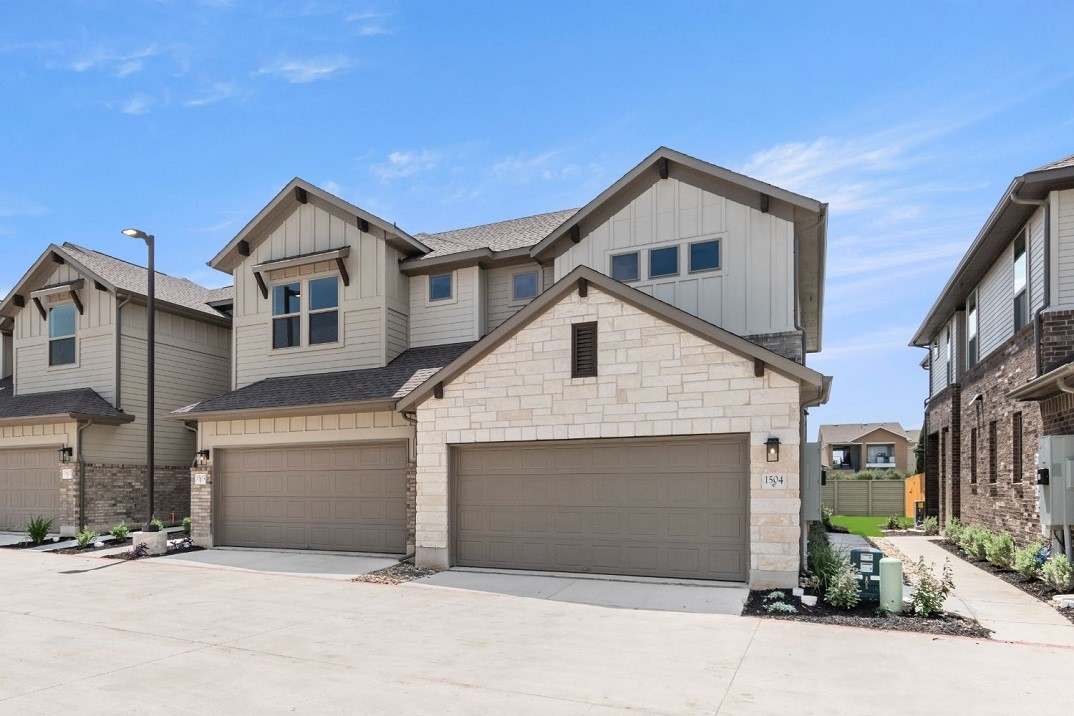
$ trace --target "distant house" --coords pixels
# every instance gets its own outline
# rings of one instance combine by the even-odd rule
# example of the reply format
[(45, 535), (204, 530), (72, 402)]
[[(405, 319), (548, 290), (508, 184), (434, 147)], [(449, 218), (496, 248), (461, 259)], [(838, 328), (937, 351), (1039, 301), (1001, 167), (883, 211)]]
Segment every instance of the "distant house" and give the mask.
[(920, 429), (906, 430), (897, 422), (859, 423), (822, 425), (819, 430), (819, 441), (821, 446), (822, 464), (832, 470), (858, 471), (865, 469), (896, 469), (905, 473), (913, 472), (916, 462), (914, 451), (917, 445)]

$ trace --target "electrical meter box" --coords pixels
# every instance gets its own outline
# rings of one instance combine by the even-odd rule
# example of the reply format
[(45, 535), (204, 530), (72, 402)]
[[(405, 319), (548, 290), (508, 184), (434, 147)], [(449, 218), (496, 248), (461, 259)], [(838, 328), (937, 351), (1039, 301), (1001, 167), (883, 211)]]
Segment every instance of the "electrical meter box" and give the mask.
[(804, 463), (801, 471), (803, 521), (821, 521), (822, 481), (820, 443), (812, 443), (806, 443), (804, 451)]
[(879, 601), (880, 597), (880, 562), (884, 555), (880, 550), (869, 548), (855, 548), (850, 551), (850, 562), (857, 572), (860, 597), (864, 600)]
[(1037, 475), (1038, 505), (1042, 526), (1049, 530), (1074, 524), (1074, 435), (1040, 437)]

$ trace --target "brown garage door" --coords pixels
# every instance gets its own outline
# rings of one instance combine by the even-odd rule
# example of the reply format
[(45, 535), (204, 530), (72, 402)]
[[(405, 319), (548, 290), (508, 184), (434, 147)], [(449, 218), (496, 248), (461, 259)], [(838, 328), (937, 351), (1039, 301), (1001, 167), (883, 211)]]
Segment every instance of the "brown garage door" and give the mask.
[[(39, 515), (58, 521), (60, 515), (61, 470), (58, 466), (57, 448), (46, 449), (0, 450), (0, 530), (23, 531), (31, 518)], [(58, 522), (54, 526), (55, 531), (59, 530)]]
[(406, 500), (405, 477), (408, 453), (404, 442), (329, 446), (221, 450), (217, 456), (215, 542), (220, 545), (404, 553), (406, 537)]
[(748, 445), (743, 437), (708, 437), (684, 439), (559, 441), (543, 443), (460, 446), (454, 450), (455, 564), (468, 566), (732, 580), (746, 580), (748, 569)]

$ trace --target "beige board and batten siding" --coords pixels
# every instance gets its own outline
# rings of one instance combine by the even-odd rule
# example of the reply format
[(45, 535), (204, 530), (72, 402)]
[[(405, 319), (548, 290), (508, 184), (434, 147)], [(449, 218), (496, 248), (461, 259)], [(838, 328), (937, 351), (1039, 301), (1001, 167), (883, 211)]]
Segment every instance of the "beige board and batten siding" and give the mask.
[(1052, 269), (1052, 274), (1056, 292), (1057, 304), (1065, 306), (1074, 305), (1074, 189), (1051, 193), (1052, 232), (1056, 250), (1056, 260)]
[(516, 301), (512, 299), (512, 290), (513, 276), (519, 273), (530, 272), (537, 272), (537, 293), (540, 294), (548, 284), (544, 283), (546, 275), (545, 269), (536, 262), (529, 262), (513, 266), (492, 268), (487, 270), (487, 319), (485, 333), (492, 331), (519, 310), (529, 303), (532, 299)]
[[(29, 394), (79, 388), (91, 388), (111, 402), (115, 396), (115, 344), (113, 332), (116, 300), (110, 292), (97, 290), (90, 279), (85, 278), (69, 265), (64, 264), (53, 271), (43, 285), (50, 285), (81, 279), (86, 279), (79, 294), (85, 311), (77, 317), (76, 340), (76, 362), (70, 365), (49, 366), (49, 326), (30, 299), (15, 320), (13, 342), (15, 366), (15, 389), (17, 394)], [(41, 299), (45, 309), (70, 302), (68, 293)]]
[[(794, 226), (792, 217), (762, 212), (720, 194), (671, 177), (652, 184), (597, 226), (581, 226), (582, 239), (555, 259), (555, 276), (557, 280), (582, 264), (608, 275), (611, 255), (640, 249), (640, 280), (629, 285), (741, 336), (794, 331)], [(720, 239), (721, 266), (718, 270), (690, 274), (688, 244), (711, 239)], [(680, 245), (678, 276), (648, 280), (648, 249)]]
[(1044, 274), (1045, 255), (1047, 250), (1045, 239), (1045, 218), (1043, 209), (1037, 209), (1031, 218), (1029, 224), (1028, 254), (1029, 266), (1030, 316), (1044, 306), (1045, 297)]
[(434, 301), (429, 301), (429, 276), (416, 276), (410, 279), (410, 328), (409, 339), (410, 347), (420, 347), (478, 340), (484, 332), (484, 308), (482, 298), (486, 293), (484, 286), (484, 270), (478, 266), (468, 266), (452, 270), (453, 294), (451, 298)]
[[(360, 231), (357, 226), (311, 204), (298, 207), (261, 242), (252, 247), (251, 252), (235, 270), (234, 341), (234, 388), (240, 388), (266, 378), (308, 373), (341, 371), (384, 366), (388, 351), (386, 335), (387, 297), (393, 297), (395, 310), (406, 313), (401, 297), (406, 295), (406, 281), (387, 269), (396, 265), (400, 255), (381, 238)], [(264, 278), (270, 290), (268, 299), (262, 296), (252, 270), (255, 264), (337, 248), (350, 246), (350, 253), (344, 260), (350, 279), (349, 287), (340, 282), (340, 342), (332, 344), (307, 346), (307, 297), (303, 297), (303, 345), (294, 348), (272, 349), (272, 283), (339, 275), (335, 262), (321, 262), (270, 272)]]
[[(443, 399), (429, 398), (418, 405), (417, 506), (417, 544), (420, 563), (444, 566), (450, 562), (449, 447), (467, 444), (605, 438), (742, 435), (749, 445), (749, 502), (750, 582), (758, 588), (796, 586), (799, 561), (799, 506), (800, 385), (795, 381), (771, 370), (757, 378), (753, 359), (742, 357), (590, 286), (585, 299), (572, 291), (444, 386)], [(571, 379), (571, 324), (597, 320), (600, 374), (594, 378)], [(776, 436), (782, 442), (779, 462), (766, 463), (765, 440)], [(762, 489), (762, 477), (773, 472), (786, 476), (785, 489)]]

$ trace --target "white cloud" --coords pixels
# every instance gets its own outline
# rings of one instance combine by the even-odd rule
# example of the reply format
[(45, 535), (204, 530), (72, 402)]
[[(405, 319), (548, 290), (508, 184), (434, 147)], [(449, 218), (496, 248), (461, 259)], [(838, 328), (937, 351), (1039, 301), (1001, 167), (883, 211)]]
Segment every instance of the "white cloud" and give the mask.
[(894, 348), (906, 348), (911, 351), (913, 350), (906, 345), (917, 326), (907, 325), (901, 325), (857, 334), (851, 339), (832, 345), (826, 346), (823, 350), (814, 360), (818, 363), (851, 359), (859, 360), (865, 356), (891, 353)]
[(120, 109), (123, 113), (131, 115), (142, 115), (148, 113), (153, 102), (153, 99), (144, 93), (140, 93), (133, 96), (127, 100), (121, 105)]
[(151, 44), (143, 48), (127, 53), (115, 51), (100, 47), (85, 53), (71, 63), (70, 68), (78, 73), (94, 70), (112, 71), (117, 78), (124, 78), (142, 70), (147, 59), (159, 54), (159, 50), (155, 44)]
[(399, 150), (391, 152), (388, 156), (386, 161), (371, 166), (370, 171), (377, 177), (383, 181), (410, 177), (429, 172), (437, 168), (442, 158), (442, 153), (427, 149), (419, 150)]
[(263, 66), (252, 74), (256, 75), (270, 75), (282, 78), (291, 83), (296, 84), (310, 83), (318, 80), (327, 79), (340, 72), (351, 68), (354, 64), (353, 60), (343, 55), (333, 57), (307, 58), (304, 59), (290, 58), (281, 59)]
[(236, 94), (236, 84), (229, 82), (214, 83), (203, 93), (197, 97), (188, 100), (184, 102), (184, 106), (191, 107), (203, 106), (215, 103), (231, 97)]

